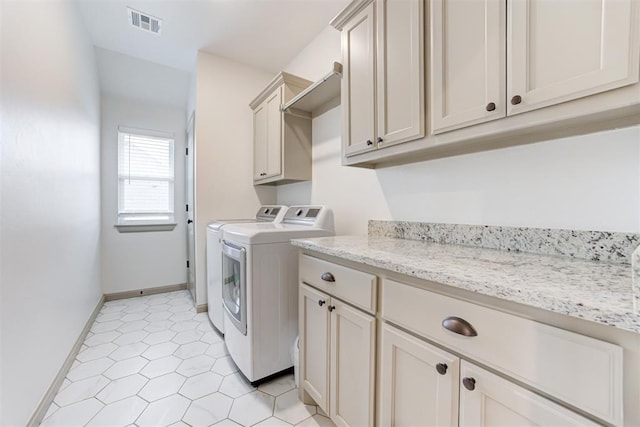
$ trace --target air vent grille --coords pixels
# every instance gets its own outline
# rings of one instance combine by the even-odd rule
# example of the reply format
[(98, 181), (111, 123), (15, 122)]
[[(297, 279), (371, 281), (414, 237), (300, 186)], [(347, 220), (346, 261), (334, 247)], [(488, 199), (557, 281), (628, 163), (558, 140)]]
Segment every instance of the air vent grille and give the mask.
[(162, 20), (146, 13), (129, 8), (127, 8), (129, 23), (133, 26), (140, 29), (159, 35), (161, 34), (162, 24)]

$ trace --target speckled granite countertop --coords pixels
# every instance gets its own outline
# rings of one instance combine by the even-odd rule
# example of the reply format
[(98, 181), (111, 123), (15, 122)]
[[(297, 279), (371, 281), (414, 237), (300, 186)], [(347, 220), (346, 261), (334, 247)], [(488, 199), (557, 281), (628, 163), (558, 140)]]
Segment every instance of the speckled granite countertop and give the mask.
[(570, 316), (589, 320), (640, 334), (640, 314), (634, 313), (631, 266), (599, 261), (591, 261), (567, 257), (508, 252), (500, 250), (379, 237), (351, 236), (330, 237), (292, 240), (292, 244), (298, 247), (383, 269), (498, 298)]

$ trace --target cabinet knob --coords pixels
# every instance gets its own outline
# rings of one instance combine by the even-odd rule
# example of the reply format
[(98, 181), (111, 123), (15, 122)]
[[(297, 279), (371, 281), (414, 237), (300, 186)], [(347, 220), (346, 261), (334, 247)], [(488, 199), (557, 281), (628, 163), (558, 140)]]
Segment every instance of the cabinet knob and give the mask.
[(451, 316), (444, 319), (441, 325), (446, 329), (457, 334), (462, 335), (468, 337), (473, 337), (478, 335), (477, 332), (470, 323), (463, 319), (455, 316)]
[(330, 272), (326, 272), (321, 275), (321, 279), (324, 281), (329, 282), (335, 282), (335, 277)]
[(486, 109), (486, 110), (490, 112), (490, 111), (494, 111), (496, 108), (496, 104), (492, 102), (491, 102), (487, 104)]
[(476, 380), (474, 378), (470, 377), (464, 377), (462, 381), (464, 386), (467, 390), (472, 391), (475, 389)]
[(516, 95), (512, 97), (511, 102), (512, 105), (516, 105), (521, 103), (522, 101), (522, 99), (520, 95)]
[(436, 369), (439, 374), (444, 375), (446, 374), (448, 368), (447, 364), (443, 363), (439, 363), (436, 365)]
[(329, 312), (330, 312), (334, 311), (336, 307), (331, 305), (329, 305), (328, 308)]
[(383, 142), (383, 138), (382, 137), (378, 137), (377, 140), (378, 143), (382, 143)]
[(320, 300), (319, 299), (318, 304), (320, 307), (324, 305), (326, 302), (325, 300)]
[(371, 140), (367, 140), (366, 143), (369, 147), (370, 146), (374, 144), (373, 143)]

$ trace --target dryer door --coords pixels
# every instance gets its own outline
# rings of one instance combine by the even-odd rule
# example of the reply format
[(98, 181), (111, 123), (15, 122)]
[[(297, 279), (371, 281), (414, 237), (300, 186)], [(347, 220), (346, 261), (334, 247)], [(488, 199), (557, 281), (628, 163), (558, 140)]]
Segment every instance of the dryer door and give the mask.
[(222, 244), (222, 288), (223, 304), (227, 313), (234, 326), (243, 334), (247, 335), (247, 324), (246, 317), (247, 313), (246, 282), (246, 249), (223, 241)]

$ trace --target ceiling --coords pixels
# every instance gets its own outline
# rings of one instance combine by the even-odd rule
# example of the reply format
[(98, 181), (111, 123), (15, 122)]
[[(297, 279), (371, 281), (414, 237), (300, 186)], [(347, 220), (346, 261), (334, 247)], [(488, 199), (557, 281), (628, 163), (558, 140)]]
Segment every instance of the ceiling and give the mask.
[[(132, 0), (76, 0), (94, 45), (138, 58), (189, 71), (194, 71), (197, 50), (201, 50), (272, 72), (280, 71), (287, 64), (325, 27), (334, 16), (348, 4), (347, 0)], [(127, 6), (162, 19), (162, 32), (160, 36), (133, 27), (128, 23)]]

